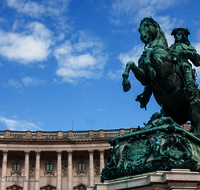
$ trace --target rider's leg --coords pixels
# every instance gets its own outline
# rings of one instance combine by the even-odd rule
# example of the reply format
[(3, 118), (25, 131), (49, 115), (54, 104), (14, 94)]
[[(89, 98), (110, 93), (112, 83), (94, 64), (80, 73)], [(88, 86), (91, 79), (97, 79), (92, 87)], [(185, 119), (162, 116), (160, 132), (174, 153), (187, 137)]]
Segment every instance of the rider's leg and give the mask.
[(185, 83), (184, 91), (186, 95), (187, 93), (191, 100), (192, 99), (193, 101), (194, 97), (194, 89), (195, 91), (194, 87), (195, 89), (194, 84), (194, 80), (192, 76), (192, 69), (190, 65), (186, 63), (187, 64), (183, 64), (182, 69), (184, 75)]

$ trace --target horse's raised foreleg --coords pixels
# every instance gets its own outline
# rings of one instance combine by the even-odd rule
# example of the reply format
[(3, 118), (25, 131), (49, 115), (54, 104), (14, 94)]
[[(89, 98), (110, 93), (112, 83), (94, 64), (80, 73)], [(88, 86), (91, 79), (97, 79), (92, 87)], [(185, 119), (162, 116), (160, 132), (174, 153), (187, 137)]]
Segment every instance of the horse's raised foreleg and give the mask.
[(123, 88), (125, 92), (129, 91), (131, 87), (130, 85), (130, 81), (128, 79), (130, 70), (132, 70), (132, 71), (134, 74), (137, 80), (141, 82), (143, 86), (144, 85), (147, 85), (148, 83), (145, 72), (142, 68), (137, 67), (135, 63), (133, 61), (129, 61), (126, 66), (124, 73), (122, 74), (123, 80)]

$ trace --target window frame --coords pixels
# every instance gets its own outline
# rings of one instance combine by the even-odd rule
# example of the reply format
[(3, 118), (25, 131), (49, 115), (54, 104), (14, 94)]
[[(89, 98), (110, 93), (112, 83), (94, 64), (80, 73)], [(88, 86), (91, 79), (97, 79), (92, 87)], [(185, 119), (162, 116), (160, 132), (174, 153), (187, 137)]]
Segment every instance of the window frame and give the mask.
[[(51, 162), (47, 162), (45, 165), (45, 170), (46, 172), (50, 172), (54, 171), (54, 164)], [(47, 171), (47, 167), (48, 165), (48, 169)], [(51, 171), (51, 167), (52, 165), (52, 169)]]
[[(86, 163), (78, 163), (78, 171), (85, 171), (86, 169)], [(79, 170), (79, 166), (81, 166), (80, 168)]]
[[(16, 172), (20, 172), (21, 170), (21, 163), (19, 162), (13, 162), (12, 167), (12, 171)], [(19, 170), (18, 168), (19, 165)], [(14, 166), (15, 166), (15, 167), (14, 168)]]

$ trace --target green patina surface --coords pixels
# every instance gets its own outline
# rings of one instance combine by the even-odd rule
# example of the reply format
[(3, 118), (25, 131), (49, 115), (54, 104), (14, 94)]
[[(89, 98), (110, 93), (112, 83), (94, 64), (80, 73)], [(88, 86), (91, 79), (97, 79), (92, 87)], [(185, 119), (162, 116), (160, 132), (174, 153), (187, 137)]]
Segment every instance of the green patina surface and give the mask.
[[(144, 50), (138, 62), (138, 67), (133, 61), (129, 61), (123, 74), (123, 90), (126, 92), (130, 90), (131, 85), (128, 79), (131, 70), (137, 79), (145, 87), (143, 93), (137, 96), (136, 101), (140, 102), (140, 107), (145, 108), (152, 94), (157, 102), (161, 107), (161, 113), (157, 112), (153, 114), (147, 124), (144, 122), (145, 126), (142, 131), (140, 127), (131, 133), (120, 136), (108, 141), (114, 147), (110, 149), (110, 154), (106, 164), (101, 173), (101, 181), (118, 179), (124, 177), (136, 175), (159, 170), (166, 171), (173, 169), (189, 169), (192, 171), (200, 172), (200, 139), (196, 136), (200, 136), (200, 90), (196, 81), (195, 70), (191, 68), (193, 63), (196, 66), (200, 66), (200, 56), (195, 49), (190, 43), (188, 36), (190, 33), (188, 29), (180, 28), (175, 28), (171, 33), (175, 39), (174, 45), (168, 47), (166, 38), (164, 33), (156, 21), (149, 17), (145, 17), (141, 22), (139, 27), (140, 37), (141, 41), (145, 44)], [(191, 121), (191, 134), (179, 126), (189, 121)]]
[[(159, 126), (155, 127), (146, 129), (128, 134), (117, 137), (109, 141), (113, 147), (113, 149), (110, 149), (110, 156), (107, 163), (105, 167), (102, 171), (101, 181), (104, 182), (104, 180), (111, 180), (123, 177), (131, 176), (140, 174), (159, 170), (164, 171), (169, 171), (174, 168), (179, 169), (189, 169), (192, 171), (200, 171), (200, 167), (198, 163), (200, 162), (200, 141), (197, 137), (190, 133), (189, 133), (176, 124), (176, 123), (172, 121), (167, 126), (166, 124)], [(163, 120), (163, 117), (159, 119)]]

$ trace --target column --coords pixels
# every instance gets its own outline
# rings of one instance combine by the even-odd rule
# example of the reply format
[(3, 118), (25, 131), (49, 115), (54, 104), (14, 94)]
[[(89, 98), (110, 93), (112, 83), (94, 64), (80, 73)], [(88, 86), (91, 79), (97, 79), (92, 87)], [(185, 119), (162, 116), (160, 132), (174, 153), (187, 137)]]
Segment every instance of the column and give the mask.
[(94, 151), (93, 150), (89, 150), (89, 185), (92, 186), (93, 186), (94, 182), (94, 166), (93, 153)]
[(68, 186), (67, 190), (72, 190), (73, 188), (73, 181), (72, 166), (72, 151), (67, 151), (68, 153), (68, 175), (67, 188)]
[(7, 150), (3, 150), (3, 154), (2, 169), (2, 175), (1, 190), (7, 189), (6, 188), (5, 176), (7, 176), (7, 172), (6, 174), (7, 170), (7, 159), (8, 151)]
[[(25, 179), (29, 180), (29, 159), (30, 151), (25, 151), (25, 162), (24, 173)], [(27, 190), (28, 190), (29, 184), (29, 182), (28, 181), (24, 181), (24, 188), (22, 189)]]
[(61, 190), (62, 189), (61, 185), (63, 184), (61, 182), (62, 178), (62, 163), (61, 165), (62, 161), (62, 157), (61, 159), (62, 155), (62, 151), (57, 151), (57, 180), (56, 184), (57, 190)]
[(41, 152), (40, 151), (36, 151), (36, 157), (35, 172), (35, 180), (37, 180), (35, 183), (35, 190), (39, 190), (40, 189), (39, 185), (40, 187), (40, 182), (39, 184), (40, 178), (40, 154)]
[(103, 167), (104, 169), (104, 150), (99, 150), (100, 152), (100, 172), (101, 174)]

